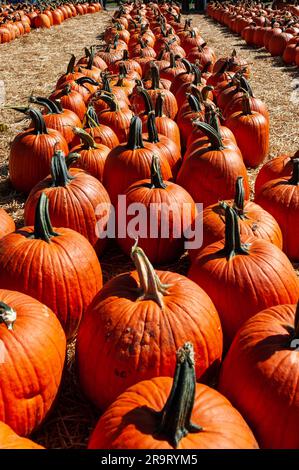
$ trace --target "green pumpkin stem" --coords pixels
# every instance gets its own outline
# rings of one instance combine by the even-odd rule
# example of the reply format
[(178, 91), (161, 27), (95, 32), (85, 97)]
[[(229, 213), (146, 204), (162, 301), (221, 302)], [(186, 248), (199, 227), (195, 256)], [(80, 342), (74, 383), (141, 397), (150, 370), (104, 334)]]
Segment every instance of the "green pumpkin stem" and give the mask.
[(137, 149), (144, 148), (143, 140), (142, 135), (142, 123), (141, 119), (137, 116), (133, 116), (131, 120), (127, 145), (127, 148), (131, 150), (135, 150)]
[(49, 243), (52, 237), (58, 236), (59, 234), (55, 232), (52, 227), (49, 215), (49, 202), (48, 198), (45, 193), (41, 193), (36, 207), (35, 216), (34, 233), (33, 231), (32, 237), (36, 239), (40, 239), (44, 241)]
[(75, 152), (70, 152), (65, 158), (65, 162), (68, 169), (78, 161), (81, 157), (81, 155), (79, 153)]
[(156, 112), (152, 111), (148, 114), (147, 124), (148, 132), (148, 141), (152, 143), (158, 143), (159, 141), (159, 137), (156, 125), (155, 118), (155, 113)]
[(136, 242), (132, 248), (131, 253), (131, 258), (135, 266), (136, 270), (138, 274), (140, 286), (140, 295), (138, 298), (139, 301), (146, 300), (154, 300), (163, 310), (164, 304), (163, 300), (164, 296), (168, 295), (168, 289), (172, 286), (161, 282), (152, 265), (142, 249), (137, 245), (138, 241), (137, 239)]
[(157, 96), (155, 106), (155, 116), (158, 117), (163, 117), (163, 111), (164, 95), (163, 93), (159, 93)]
[(99, 147), (97, 145), (91, 134), (88, 134), (84, 129), (77, 127), (73, 127), (72, 129), (74, 133), (75, 134), (79, 136), (81, 140), (84, 144), (84, 148), (89, 149), (95, 149)]
[(152, 63), (151, 68), (151, 89), (154, 90), (159, 89), (160, 87), (160, 73), (158, 68), (156, 64), (154, 63)]
[(15, 311), (9, 306), (5, 303), (1, 301), (0, 302), (0, 325), (2, 322), (6, 326), (8, 330), (13, 330), (13, 326), (17, 318), (17, 315)]
[(94, 108), (91, 104), (89, 104), (85, 116), (85, 124), (87, 128), (94, 128), (99, 126), (100, 125), (99, 120)]
[(244, 218), (244, 206), (245, 192), (243, 178), (242, 176), (239, 176), (236, 181), (236, 188), (234, 202), (233, 207), (239, 217)]
[(68, 168), (66, 162), (64, 154), (61, 150), (57, 150), (53, 156), (51, 162), (51, 171), (52, 183), (52, 187), (64, 187), (71, 182), (70, 181), (74, 179), (68, 172)]
[(250, 104), (249, 95), (246, 93), (245, 92), (242, 98), (242, 114), (245, 115), (251, 115), (252, 113)]
[(29, 99), (30, 102), (33, 103), (43, 106), (47, 109), (50, 114), (61, 114), (61, 109), (60, 109), (58, 104), (54, 101), (49, 99), (49, 98), (40, 97), (36, 97), (32, 95), (31, 95)]
[(32, 120), (34, 127), (34, 134), (37, 135), (44, 134), (48, 134), (47, 128), (42, 114), (41, 113), (38, 109), (36, 109), (25, 107), (14, 107), (6, 106), (3, 108), (8, 109), (12, 109), (21, 113), (29, 115)]
[(191, 418), (195, 400), (196, 388), (196, 380), (194, 360), (194, 354), (193, 345), (187, 341), (177, 352), (176, 367), (172, 387), (166, 403), (163, 408), (158, 414), (158, 419), (159, 423), (156, 430), (156, 435), (166, 438), (173, 447), (177, 448), (181, 440), (190, 433), (197, 433), (204, 429), (200, 426), (192, 423)]
[(154, 154), (152, 158), (151, 169), (151, 188), (154, 189), (164, 189), (168, 186), (163, 182), (163, 179), (161, 169), (160, 160), (158, 156)]
[(145, 88), (141, 87), (138, 86), (137, 89), (138, 94), (143, 98), (145, 106), (145, 114), (148, 115), (149, 115), (149, 113), (153, 111), (153, 103), (151, 98), (148, 92)]
[(193, 65), (192, 68), (194, 74), (194, 78), (192, 84), (196, 86), (200, 85), (202, 81), (201, 72), (199, 68), (195, 65)]
[(292, 161), (291, 159), (293, 166), (292, 175), (290, 179), (288, 180), (288, 184), (293, 185), (298, 185), (299, 183), (299, 158), (292, 158)]
[(234, 209), (228, 205), (225, 204), (225, 243), (224, 248), (218, 251), (217, 256), (225, 256), (227, 260), (229, 260), (238, 254), (241, 255), (248, 255), (249, 251), (245, 245), (241, 244), (239, 228), (238, 223), (238, 217)]
[(220, 133), (215, 130), (212, 126), (204, 122), (198, 121), (194, 121), (194, 125), (203, 131), (203, 132), (209, 139), (211, 143), (211, 148), (215, 150), (220, 150), (224, 148), (222, 140)]
[(69, 74), (74, 73), (74, 68), (76, 60), (76, 58), (74, 54), (72, 54), (69, 62), (67, 68), (66, 75)]
[(201, 112), (201, 107), (200, 102), (197, 97), (192, 94), (189, 94), (188, 98), (188, 102), (190, 107), (192, 111), (197, 112)]

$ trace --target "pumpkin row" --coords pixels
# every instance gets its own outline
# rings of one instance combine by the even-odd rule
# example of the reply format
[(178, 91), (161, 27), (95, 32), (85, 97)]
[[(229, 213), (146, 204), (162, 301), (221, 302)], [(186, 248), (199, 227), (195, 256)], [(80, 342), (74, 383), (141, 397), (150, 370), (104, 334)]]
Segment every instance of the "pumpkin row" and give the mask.
[(273, 57), (281, 56), (284, 62), (288, 65), (299, 65), (299, 8), (295, 5), (290, 5), (280, 4), (278, 8), (273, 9), (268, 5), (263, 7), (257, 2), (253, 2), (248, 6), (243, 4), (235, 5), (229, 2), (225, 2), (225, 5), (211, 3), (208, 7), (207, 12), (213, 19), (225, 25), (232, 31), (242, 36), (248, 45), (259, 48), (265, 48)]
[(30, 33), (31, 28), (50, 28), (53, 26), (62, 24), (66, 19), (89, 13), (95, 13), (102, 10), (101, 3), (96, 1), (92, 2), (88, 2), (80, 0), (75, 3), (65, 2), (51, 2), (51, 5), (45, 1), (38, 2), (38, 8), (33, 4), (8, 4), (0, 5), (0, 43), (7, 43), (26, 34)]

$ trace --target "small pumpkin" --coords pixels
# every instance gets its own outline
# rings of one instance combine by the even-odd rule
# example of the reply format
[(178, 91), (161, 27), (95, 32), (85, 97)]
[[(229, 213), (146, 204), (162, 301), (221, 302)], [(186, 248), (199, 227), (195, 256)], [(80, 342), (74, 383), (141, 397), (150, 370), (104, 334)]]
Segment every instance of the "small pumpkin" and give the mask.
[(66, 84), (62, 89), (58, 89), (50, 95), (50, 100), (59, 100), (59, 101), (63, 109), (68, 109), (76, 113), (80, 120), (83, 121), (85, 114), (87, 109), (83, 98), (81, 94), (77, 91), (71, 88), (69, 84)]
[(195, 364), (193, 347), (191, 343), (185, 343), (176, 353), (176, 366), (173, 380), (169, 377), (159, 377), (137, 383), (121, 394), (100, 419), (91, 437), (88, 445), (88, 449), (240, 449), (257, 449), (258, 445), (252, 433), (243, 418), (224, 396), (215, 390), (205, 385), (196, 383)]
[(285, 155), (280, 155), (270, 160), (263, 165), (260, 170), (255, 181), (255, 194), (257, 195), (264, 184), (269, 181), (285, 177), (291, 177), (293, 170), (293, 159), (299, 158), (299, 149), (293, 156)]

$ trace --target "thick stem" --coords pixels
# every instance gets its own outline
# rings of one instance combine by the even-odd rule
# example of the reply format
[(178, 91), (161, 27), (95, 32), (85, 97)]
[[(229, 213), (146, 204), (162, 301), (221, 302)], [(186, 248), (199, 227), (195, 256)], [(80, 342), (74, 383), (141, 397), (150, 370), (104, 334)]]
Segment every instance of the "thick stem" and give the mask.
[(192, 84), (196, 86), (200, 85), (202, 81), (201, 78), (201, 73), (199, 67), (198, 67), (195, 65), (193, 65), (193, 69), (194, 77)]
[(74, 178), (68, 173), (68, 169), (66, 163), (65, 157), (63, 151), (57, 150), (52, 158), (51, 163), (51, 167), (52, 187), (64, 187), (71, 182)]
[(89, 134), (84, 130), (81, 128), (77, 127), (73, 127), (72, 129), (74, 133), (75, 134), (79, 136), (81, 140), (84, 144), (84, 148), (89, 149), (95, 149), (99, 147), (97, 145), (91, 134)]
[(90, 48), (90, 52), (88, 61), (87, 66), (86, 68), (90, 70), (92, 70), (92, 68), (94, 60), (95, 53), (95, 49), (96, 48), (92, 47)]
[(188, 74), (192, 73), (192, 65), (188, 60), (183, 58), (182, 60), (181, 58), (181, 64), (182, 62), (186, 69), (186, 72), (183, 72)]
[(245, 191), (244, 187), (243, 178), (242, 176), (239, 176), (236, 181), (236, 189), (233, 207), (237, 214), (240, 218), (244, 218), (244, 207)]
[(115, 97), (111, 94), (112, 95), (107, 95), (104, 93), (102, 94), (100, 94), (99, 99), (103, 100), (103, 101), (109, 105), (109, 109), (112, 111), (119, 111), (119, 107), (117, 102), (116, 101)]
[(44, 241), (49, 243), (51, 238), (60, 235), (54, 231), (51, 224), (49, 213), (49, 202), (48, 198), (45, 193), (41, 193), (36, 208), (35, 214), (35, 218), (34, 231), (31, 237), (35, 239), (40, 239)]
[(188, 98), (188, 102), (190, 106), (192, 111), (197, 112), (201, 112), (201, 108), (200, 103), (197, 97), (192, 94), (189, 94)]
[(164, 304), (163, 300), (164, 296), (169, 295), (168, 290), (172, 285), (163, 284), (160, 280), (149, 260), (142, 249), (137, 246), (138, 239), (136, 242), (132, 248), (131, 253), (131, 258), (135, 265), (136, 270), (138, 274), (140, 286), (140, 294), (138, 300), (154, 300), (163, 310)]
[(291, 178), (288, 180), (288, 184), (294, 185), (298, 185), (299, 183), (299, 158), (292, 158), (293, 169)]
[(147, 124), (148, 132), (148, 141), (152, 143), (158, 143), (159, 141), (159, 137), (156, 125), (155, 118), (155, 113), (156, 112), (152, 111), (148, 114)]
[(245, 92), (242, 98), (242, 114), (245, 115), (251, 115), (252, 113), (250, 104), (249, 95), (246, 93)]
[(102, 79), (103, 84), (101, 92), (102, 91), (103, 91), (107, 93), (112, 93), (112, 90), (110, 86), (110, 80), (107, 74), (103, 74)]
[(209, 139), (211, 143), (211, 147), (216, 150), (220, 150), (224, 148), (221, 136), (213, 127), (208, 124), (204, 122), (198, 121), (194, 121), (194, 125), (203, 131), (203, 132)]
[(65, 160), (67, 168), (69, 168), (77, 162), (81, 157), (80, 153), (72, 152), (65, 157)]
[(133, 116), (131, 120), (127, 145), (127, 148), (131, 150), (136, 150), (144, 147), (142, 136), (142, 123), (141, 119), (137, 116)]
[(246, 246), (241, 244), (239, 227), (238, 224), (238, 218), (237, 214), (233, 208), (226, 204), (225, 211), (225, 243), (224, 248), (218, 251), (217, 256), (225, 256), (227, 260), (229, 260), (238, 254), (241, 255), (248, 255), (249, 252)]
[(163, 182), (163, 179), (161, 169), (160, 160), (158, 156), (154, 154), (152, 159), (151, 170), (151, 187), (152, 189), (156, 189), (161, 188), (159, 189), (164, 189), (168, 186)]
[(155, 113), (156, 117), (163, 117), (163, 111), (164, 95), (161, 91), (161, 93), (159, 93), (156, 99), (155, 108)]
[(191, 418), (195, 400), (196, 388), (196, 379), (194, 361), (194, 354), (193, 345), (188, 342), (183, 345), (177, 352), (177, 357), (175, 373), (170, 394), (163, 408), (158, 414), (159, 423), (157, 427), (156, 434), (165, 437), (174, 448), (177, 448), (182, 438), (186, 437), (190, 433), (200, 432), (204, 429), (200, 426), (192, 423)]
[(75, 80), (78, 85), (82, 85), (82, 86), (86, 83), (88, 83), (95, 86), (99, 86), (99, 83), (93, 79), (89, 77), (81, 77), (76, 80)]
[(99, 122), (98, 117), (93, 106), (90, 103), (85, 114), (85, 123), (87, 128), (94, 128), (99, 126), (100, 125)]
[(159, 89), (160, 87), (160, 75), (159, 70), (156, 64), (154, 63), (152, 63), (151, 68), (151, 82), (152, 80), (151, 88), (152, 90)]
[(74, 73), (74, 68), (76, 60), (76, 58), (74, 54), (72, 54), (69, 62), (67, 68), (66, 74), (69, 74)]

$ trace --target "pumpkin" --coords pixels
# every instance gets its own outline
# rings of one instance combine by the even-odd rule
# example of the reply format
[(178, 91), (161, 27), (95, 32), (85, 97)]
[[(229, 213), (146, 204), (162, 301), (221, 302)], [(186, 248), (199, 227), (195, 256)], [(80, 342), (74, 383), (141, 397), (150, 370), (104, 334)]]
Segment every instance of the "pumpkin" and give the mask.
[(241, 243), (237, 214), (233, 208), (227, 205), (225, 213), (225, 240), (211, 244), (202, 250), (192, 263), (188, 276), (205, 290), (214, 302), (219, 313), (223, 329), (226, 350), (231, 343), (236, 333), (243, 323), (262, 309), (285, 303), (292, 303), (297, 300), (299, 293), (299, 285), (298, 280), (291, 264), (282, 251), (272, 243), (255, 237), (245, 239), (246, 243)]
[[(74, 230), (87, 238), (98, 254), (102, 253), (106, 241), (100, 233), (96, 232), (95, 228), (97, 224), (98, 216), (103, 216), (103, 207), (109, 211), (110, 201), (108, 194), (102, 184), (97, 179), (81, 170), (72, 168), (68, 170), (66, 164), (65, 158), (62, 152), (56, 151), (51, 162), (51, 175), (36, 185), (31, 191), (25, 204), (24, 211), (25, 224), (29, 226), (34, 224), (36, 207), (38, 203), (41, 193), (45, 193), (49, 200), (49, 211), (51, 222), (57, 227), (66, 227)], [(100, 207), (102, 212), (98, 212)], [(80, 156), (79, 161), (83, 158)], [(79, 130), (83, 133), (83, 129)]]
[(188, 157), (184, 159), (177, 178), (177, 183), (183, 187), (188, 191), (195, 201), (203, 203), (204, 207), (214, 203), (222, 199), (232, 199), (235, 194), (235, 183), (238, 176), (243, 176), (245, 192), (245, 198), (249, 198), (249, 184), (246, 169), (239, 151), (234, 145), (224, 147), (222, 139), (219, 133), (208, 124), (201, 122), (197, 122), (197, 126), (203, 130), (209, 138), (211, 144), (200, 147), (192, 152)]
[(33, 127), (20, 132), (14, 139), (11, 145), (9, 159), (9, 174), (12, 185), (18, 191), (28, 193), (37, 183), (48, 175), (50, 163), (53, 153), (54, 148), (63, 151), (66, 155), (68, 152), (68, 145), (64, 137), (59, 131), (52, 129), (47, 129), (43, 116), (37, 109), (19, 108), (15, 109), (29, 115), (33, 123)]
[(80, 78), (84, 77), (84, 74), (77, 71), (75, 71), (75, 67), (76, 57), (72, 54), (69, 62), (67, 68), (66, 73), (61, 76), (58, 80), (56, 84), (56, 89), (60, 89), (64, 86), (65, 86), (67, 82), (72, 81), (74, 81)]
[(196, 366), (196, 376), (198, 380), (205, 381), (212, 380), (218, 370), (222, 349), (222, 334), (219, 318), (212, 302), (203, 290), (184, 276), (166, 271), (155, 271), (141, 248), (134, 245), (131, 255), (137, 271), (121, 274), (108, 281), (95, 298), (81, 324), (77, 340), (77, 353), (79, 377), (82, 389), (88, 398), (100, 409), (104, 409), (114, 401), (118, 395), (137, 382), (159, 376), (172, 376), (175, 368), (174, 356), (178, 344), (182, 344), (188, 339), (193, 342), (198, 359)]
[(131, 58), (129, 58), (129, 54), (128, 50), (123, 50), (123, 55), (121, 59), (111, 64), (110, 69), (112, 73), (119, 73), (119, 67), (123, 64), (125, 64), (126, 69), (128, 73), (132, 72), (133, 71), (138, 73), (141, 79), (142, 75), (142, 70), (140, 64), (135, 60)]
[(164, 96), (161, 92), (157, 97), (155, 105), (155, 109), (156, 125), (158, 133), (164, 135), (174, 141), (178, 148), (181, 149), (181, 145), (180, 132), (179, 128), (176, 122), (167, 116), (164, 112)]
[[(112, 204), (117, 203), (117, 196), (123, 194), (128, 187), (135, 182), (149, 177), (153, 152), (157, 152), (155, 144), (143, 141), (142, 134), (142, 124), (139, 116), (134, 116), (131, 121), (128, 142), (121, 144), (110, 151), (107, 157), (104, 168), (103, 183), (109, 194)], [(160, 155), (161, 159), (162, 173), (164, 179), (168, 180), (173, 176), (168, 161), (164, 156)]]
[(185, 150), (188, 138), (194, 129), (194, 121), (204, 120), (204, 114), (205, 108), (204, 103), (199, 101), (197, 97), (192, 94), (187, 94), (187, 103), (180, 109), (176, 120), (179, 127), (180, 128), (182, 148)]
[(0, 422), (0, 449), (43, 449), (43, 447), (37, 444), (29, 439), (21, 437), (14, 432), (9, 426), (2, 422)]
[(282, 56), (288, 43), (293, 37), (293, 35), (286, 32), (281, 32), (281, 33), (273, 35), (272, 36), (269, 42), (268, 49), (272, 56)]
[(171, 92), (175, 95), (183, 83), (191, 83), (194, 79), (194, 71), (191, 63), (185, 59), (180, 60), (185, 67), (185, 71), (183, 71), (175, 76), (172, 82), (170, 89)]
[(74, 112), (79, 118), (82, 122), (85, 115), (87, 109), (83, 98), (81, 94), (75, 90), (71, 88), (69, 84), (67, 84), (61, 89), (57, 90), (50, 95), (50, 100), (54, 101), (59, 100), (60, 104), (63, 109), (68, 109)]
[(59, 131), (64, 137), (67, 143), (70, 147), (74, 144), (74, 140), (75, 136), (72, 127), (82, 127), (82, 123), (77, 114), (72, 111), (68, 109), (62, 109), (58, 102), (53, 101), (47, 98), (39, 97), (35, 97), (31, 95), (30, 102), (40, 105), (45, 107), (47, 113), (43, 113), (43, 116), (46, 126), (52, 129)]
[[(23, 436), (27, 436), (41, 424), (50, 410), (58, 391), (64, 366), (66, 347), (66, 341), (64, 333), (55, 315), (49, 308), (33, 298), (16, 291), (0, 289), (0, 328), (1, 352), (5, 356), (1, 358), (0, 393), (0, 421), (3, 421), (17, 433)], [(0, 448), (2, 443), (0, 437)]]
[(244, 95), (242, 99), (242, 111), (232, 114), (225, 120), (225, 124), (234, 134), (238, 145), (241, 151), (246, 166), (256, 167), (263, 162), (269, 151), (269, 121), (261, 114), (251, 110), (250, 103), (248, 96)]
[(216, 56), (214, 51), (212, 47), (207, 46), (207, 42), (206, 44), (205, 42), (200, 45), (196, 47), (191, 49), (188, 53), (187, 58), (191, 63), (193, 63), (197, 62), (198, 66), (199, 66), (200, 70), (204, 69), (207, 71), (212, 72), (214, 64), (216, 60)]
[(72, 148), (71, 153), (76, 153), (80, 155), (80, 158), (76, 159), (72, 167), (80, 168), (99, 180), (101, 183), (103, 179), (103, 174), (105, 162), (110, 150), (107, 146), (100, 144), (96, 143), (91, 134), (89, 134), (82, 129), (78, 128), (74, 128), (75, 134), (79, 136), (82, 142), (82, 144)]
[(91, 78), (86, 76), (82, 76), (82, 77), (66, 82), (61, 85), (61, 87), (64, 87), (65, 85), (69, 85), (70, 89), (79, 92), (82, 96), (85, 103), (86, 105), (90, 99), (91, 95), (97, 91), (99, 86), (98, 82), (97, 82)]
[(299, 224), (297, 223), (299, 212), (299, 158), (292, 158), (293, 172), (289, 179), (285, 177), (269, 181), (262, 186), (256, 196), (255, 201), (259, 204), (275, 218), (280, 226), (283, 236), (283, 249), (289, 258), (295, 261), (299, 261), (299, 248), (298, 244), (299, 230)]
[(171, 81), (172, 82), (175, 77), (180, 73), (184, 73), (186, 70), (182, 62), (177, 60), (175, 54), (170, 52), (170, 56), (169, 63), (164, 64), (160, 70), (160, 78), (163, 79), (163, 78)]
[(98, 115), (101, 124), (105, 125), (111, 128), (114, 132), (118, 138), (120, 143), (126, 142), (128, 138), (130, 126), (130, 122), (133, 116), (133, 112), (128, 108), (120, 109), (119, 104), (113, 96), (109, 96), (104, 94), (100, 97), (109, 105), (109, 109), (101, 111)]
[(91, 45), (90, 49), (86, 48), (84, 49), (85, 53), (85, 56), (78, 60), (77, 65), (78, 66), (82, 65), (85, 66), (91, 63), (91, 65), (101, 70), (106, 70), (108, 65), (104, 62), (105, 61), (95, 54), (95, 47)]
[(15, 231), (15, 223), (12, 217), (2, 208), (0, 208), (0, 238), (4, 237), (6, 235)]
[[(139, 181), (130, 186), (125, 193), (125, 208), (123, 202), (119, 202), (117, 211), (118, 217), (118, 227), (123, 226), (127, 227), (125, 237), (118, 237), (117, 241), (124, 252), (129, 256), (135, 237), (134, 233), (129, 233), (129, 228), (134, 215), (129, 215), (129, 208), (141, 203), (146, 210), (146, 219), (142, 222), (143, 230), (143, 234), (138, 236), (138, 245), (146, 252), (149, 259), (153, 264), (161, 264), (174, 261), (184, 252), (184, 241), (188, 236), (187, 231), (193, 227), (194, 222), (197, 212), (194, 202), (189, 194), (182, 188), (174, 183), (168, 181), (164, 183), (161, 173), (159, 158), (154, 154), (152, 161), (151, 170), (151, 178)], [(154, 226), (157, 233), (151, 233)]]
[(173, 380), (169, 377), (158, 377), (140, 382), (131, 387), (118, 397), (100, 419), (91, 437), (88, 445), (88, 449), (233, 449), (257, 449), (258, 445), (252, 433), (243, 418), (225, 397), (215, 390), (205, 385), (196, 383), (193, 345), (186, 342), (176, 353), (176, 365)]
[(298, 361), (299, 327), (299, 308), (294, 304), (283, 304), (263, 310), (246, 322), (238, 333), (224, 361), (221, 373), (219, 387), (221, 392), (230, 399), (251, 426), (261, 447), (268, 449), (299, 449), (299, 438), (297, 430), (299, 411), (298, 407), (299, 399), (298, 376), (299, 372)]
[(214, 64), (213, 73), (216, 74), (222, 71), (223, 70), (223, 66), (225, 66), (225, 70), (229, 71), (234, 73), (242, 71), (247, 79), (250, 75), (250, 70), (246, 60), (242, 59), (244, 58), (239, 58), (235, 49), (234, 49), (231, 54), (230, 56), (224, 57), (219, 58)]
[(101, 268), (95, 252), (86, 238), (73, 230), (66, 228), (53, 229), (50, 220), (48, 210), (48, 197), (42, 192), (37, 205), (34, 226), (25, 227), (7, 236), (0, 240), (0, 287), (16, 290), (33, 296), (53, 310), (61, 322), (68, 339), (72, 338), (76, 332), (82, 316), (96, 293), (102, 287), (102, 279)]
[(285, 155), (284, 154), (274, 158), (264, 164), (261, 168), (257, 176), (255, 183), (255, 194), (257, 195), (264, 184), (271, 180), (272, 180), (284, 177), (291, 177), (293, 170), (293, 165), (292, 160), (295, 158), (299, 158), (299, 150), (293, 156)]
[[(236, 183), (236, 191), (234, 200), (224, 201), (220, 203), (216, 203), (205, 208), (202, 214), (203, 232), (203, 243), (200, 249), (202, 249), (206, 246), (223, 239), (225, 235), (225, 209), (227, 204), (233, 206), (238, 216), (241, 237), (246, 238), (255, 237), (267, 240), (274, 244), (282, 250), (283, 240), (281, 230), (274, 217), (257, 204), (249, 200), (245, 200), (244, 195), (243, 177), (238, 177)], [(190, 252), (192, 257), (196, 256), (198, 249)]]

